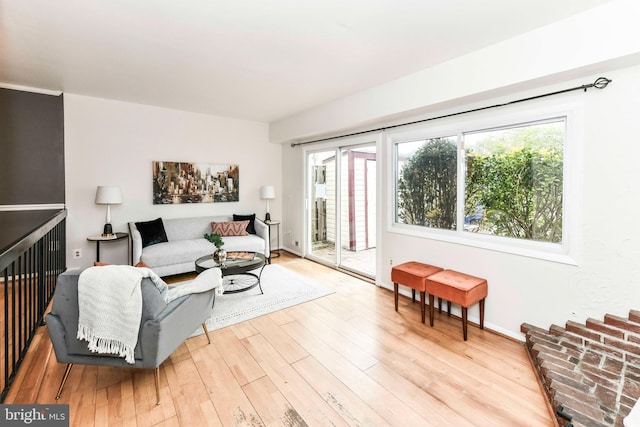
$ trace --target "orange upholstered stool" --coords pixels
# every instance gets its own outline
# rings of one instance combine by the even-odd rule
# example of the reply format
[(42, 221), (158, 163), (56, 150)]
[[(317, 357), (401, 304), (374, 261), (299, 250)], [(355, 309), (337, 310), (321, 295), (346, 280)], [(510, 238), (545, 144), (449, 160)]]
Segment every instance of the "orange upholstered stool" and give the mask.
[(398, 311), (399, 284), (407, 286), (412, 288), (412, 301), (415, 302), (415, 293), (417, 289), (420, 293), (422, 323), (425, 323), (425, 312), (426, 302), (425, 294), (427, 277), (444, 269), (439, 267), (412, 261), (408, 262), (392, 267), (391, 277), (394, 284), (395, 311)]
[(467, 339), (467, 315), (468, 307), (479, 302), (480, 314), (480, 329), (484, 328), (484, 307), (485, 299), (488, 293), (488, 289), (487, 280), (451, 270), (444, 270), (429, 276), (426, 281), (426, 291), (429, 295), (430, 305), (430, 325), (433, 326), (434, 320), (434, 297), (438, 297), (440, 305), (443, 298), (448, 301), (448, 313), (450, 316), (451, 308), (451, 302), (461, 305), (463, 328), (463, 335), (465, 342)]

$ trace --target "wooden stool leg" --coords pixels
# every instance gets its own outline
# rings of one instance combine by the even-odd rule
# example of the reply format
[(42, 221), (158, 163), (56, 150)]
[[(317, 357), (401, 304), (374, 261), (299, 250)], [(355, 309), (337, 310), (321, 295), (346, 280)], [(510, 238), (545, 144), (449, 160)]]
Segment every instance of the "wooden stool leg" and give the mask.
[(412, 303), (415, 303), (415, 298), (416, 292), (415, 294), (415, 289), (412, 289)]
[(396, 313), (398, 310), (398, 305), (399, 291), (399, 287), (398, 283), (394, 283), (394, 291), (395, 309)]
[(480, 329), (484, 329), (484, 320), (485, 298), (481, 299), (479, 303), (480, 313)]
[(429, 301), (430, 321), (430, 326), (433, 327), (434, 321), (435, 308), (434, 306), (435, 300), (434, 295), (430, 294), (429, 295)]
[(462, 311), (463, 332), (464, 341), (467, 341), (467, 314), (468, 308), (466, 307), (461, 307)]
[(447, 315), (450, 316), (451, 314), (451, 301), (447, 301)]
[(420, 296), (421, 302), (420, 300), (421, 310), (421, 318), (423, 325), (425, 322), (426, 303), (425, 301), (425, 292), (423, 291), (420, 292)]
[(439, 297), (438, 300), (438, 312), (441, 313), (442, 311), (442, 298)]

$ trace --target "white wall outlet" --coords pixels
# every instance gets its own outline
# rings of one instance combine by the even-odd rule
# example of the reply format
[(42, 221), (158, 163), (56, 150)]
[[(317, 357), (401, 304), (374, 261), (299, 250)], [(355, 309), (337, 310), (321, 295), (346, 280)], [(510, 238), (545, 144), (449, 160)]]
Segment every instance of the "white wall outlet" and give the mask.
[(393, 261), (391, 258), (389, 261), (389, 265), (393, 265)]
[(81, 249), (74, 249), (73, 252), (73, 257), (76, 258), (81, 258), (82, 256), (82, 254)]

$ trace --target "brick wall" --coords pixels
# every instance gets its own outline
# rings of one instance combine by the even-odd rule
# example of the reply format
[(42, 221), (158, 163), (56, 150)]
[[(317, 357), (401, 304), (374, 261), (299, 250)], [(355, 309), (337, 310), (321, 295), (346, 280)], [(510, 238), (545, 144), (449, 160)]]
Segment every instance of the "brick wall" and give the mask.
[(521, 331), (526, 334), (526, 346), (552, 406), (556, 410), (559, 425), (578, 427), (623, 426), (623, 420), (640, 396), (640, 311), (631, 310), (627, 318), (610, 315), (605, 316), (604, 321), (589, 319), (584, 324), (568, 321), (564, 327), (553, 325), (547, 330), (526, 323), (521, 325)]

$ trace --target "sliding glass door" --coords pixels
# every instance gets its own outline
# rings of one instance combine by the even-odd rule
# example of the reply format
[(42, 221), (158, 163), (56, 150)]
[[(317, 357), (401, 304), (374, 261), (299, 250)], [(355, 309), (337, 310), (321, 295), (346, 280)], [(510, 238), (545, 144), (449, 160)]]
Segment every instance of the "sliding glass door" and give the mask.
[(376, 255), (376, 146), (374, 141), (370, 143), (337, 147), (320, 151), (308, 151), (307, 155), (308, 233), (307, 256), (320, 262), (355, 272), (370, 277), (375, 277)]
[(307, 172), (308, 216), (307, 220), (309, 240), (310, 244), (306, 245), (311, 258), (333, 265), (337, 263), (336, 250), (336, 229), (335, 225), (336, 197), (336, 169), (335, 164), (336, 150), (328, 150), (330, 151), (311, 152), (307, 154)]

